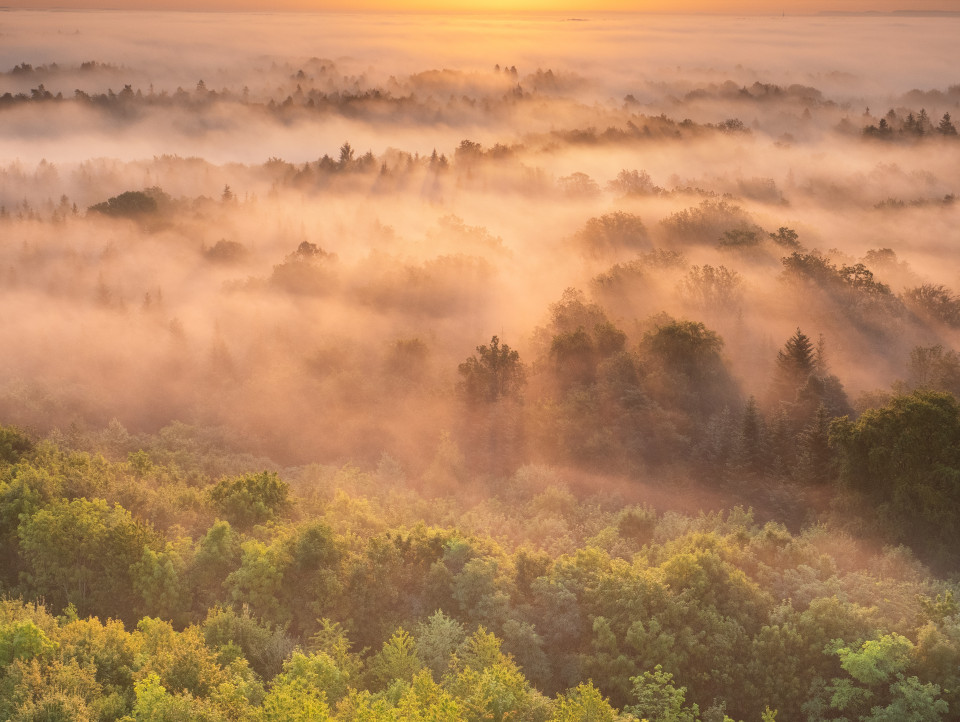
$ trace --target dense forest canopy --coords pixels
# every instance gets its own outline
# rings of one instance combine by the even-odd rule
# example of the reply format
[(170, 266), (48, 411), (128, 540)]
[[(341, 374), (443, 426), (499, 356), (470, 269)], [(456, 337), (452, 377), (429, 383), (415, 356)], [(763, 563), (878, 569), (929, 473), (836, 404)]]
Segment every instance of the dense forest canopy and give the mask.
[[(665, 20), (519, 20), (513, 57), (498, 25), (482, 64), (461, 21), (420, 27), (421, 40), (445, 31), (465, 43), (444, 62), (408, 45), (409, 18), (380, 27), (380, 46), (362, 39), (351, 17), (317, 31), (329, 47), (317, 48), (282, 18), (263, 15), (264, 38), (253, 40), (243, 16), (224, 16), (222, 28), (196, 28), (206, 16), (156, 15), (158, 47), (120, 42), (101, 15), (12, 13), (0, 71), (0, 296), (4, 309), (0, 369), (0, 718), (23, 720), (708, 720), (950, 720), (960, 711), (959, 531), (960, 527), (960, 208), (960, 84), (931, 58), (902, 69), (863, 65), (852, 53), (920, 35), (951, 59), (956, 38), (930, 20), (879, 21), (827, 65), (798, 42), (779, 61), (742, 63), (741, 31), (770, 51), (782, 37), (817, 38), (817, 22), (717, 21), (718, 46), (675, 57), (671, 43), (688, 32)], [(627, 67), (611, 50), (642, 36), (664, 57)], [(544, 33), (584, 41), (544, 63), (535, 43)], [(190, 37), (204, 37), (220, 54), (182, 48)], [(290, 47), (264, 45), (285, 26)]]

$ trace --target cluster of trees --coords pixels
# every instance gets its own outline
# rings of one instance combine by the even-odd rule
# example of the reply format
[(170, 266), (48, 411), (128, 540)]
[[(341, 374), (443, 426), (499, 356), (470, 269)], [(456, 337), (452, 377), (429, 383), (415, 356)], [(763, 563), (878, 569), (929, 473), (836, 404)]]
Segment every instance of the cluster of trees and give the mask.
[(863, 129), (863, 136), (884, 140), (903, 139), (914, 139), (926, 136), (937, 135), (947, 138), (957, 138), (957, 130), (949, 112), (945, 112), (938, 123), (934, 126), (925, 109), (921, 109), (915, 116), (911, 110), (902, 119), (894, 109), (890, 109), (886, 115), (876, 124), (867, 125)]
[(717, 97), (727, 100), (749, 101), (782, 103), (786, 100), (798, 102), (805, 107), (816, 107), (822, 105), (835, 103), (824, 98), (823, 93), (814, 87), (797, 84), (791, 84), (785, 87), (775, 83), (765, 83), (758, 81), (749, 86), (739, 85), (731, 80), (718, 84), (712, 83), (700, 88), (687, 92), (685, 96), (686, 100), (697, 100), (705, 98)]
[[(830, 117), (833, 126), (855, 130), (844, 105), (824, 97), (820, 90), (806, 86), (756, 82), (748, 88), (731, 81), (690, 91), (662, 86), (663, 99), (642, 105), (629, 93), (620, 107), (602, 107), (580, 97), (591, 87), (588, 80), (547, 69), (521, 75), (513, 65), (484, 75), (447, 70), (427, 71), (378, 83), (362, 74), (352, 76), (329, 60), (312, 59), (305, 65), (249, 69), (242, 78), (222, 79), (227, 85), (215, 90), (202, 79), (172, 88), (139, 87), (147, 78), (139, 71), (91, 61), (79, 67), (46, 66), (35, 68), (25, 63), (6, 74), (21, 87), (28, 78), (37, 85), (24, 91), (0, 93), (0, 110), (39, 104), (93, 109), (108, 115), (113, 122), (135, 124), (154, 114), (188, 111), (197, 114), (215, 112), (218, 106), (230, 105), (253, 118), (269, 117), (286, 124), (330, 115), (367, 122), (433, 123), (476, 125), (493, 114), (511, 117), (529, 111), (540, 115), (548, 103), (557, 118), (575, 113), (587, 121), (577, 126), (532, 132), (526, 143), (550, 149), (561, 142), (573, 145), (619, 144), (675, 139), (688, 141), (717, 134), (748, 135), (754, 128), (793, 139), (792, 133), (781, 134), (786, 114), (772, 109), (795, 106), (804, 112), (788, 124), (791, 131), (804, 134), (810, 131), (811, 109)], [(956, 134), (948, 112), (937, 126), (931, 123), (924, 110), (901, 119), (893, 109), (878, 124), (863, 127), (863, 135), (881, 138), (906, 138), (934, 133)], [(747, 101), (752, 111), (768, 113), (761, 121), (756, 115), (750, 127), (739, 117), (729, 115)], [(691, 117), (701, 117), (704, 103), (723, 120), (696, 123)], [(947, 107), (945, 98), (934, 105)]]
[[(504, 490), (469, 502), (460, 494), (428, 498), (401, 483), (388, 460), (369, 473), (353, 467), (210, 475), (212, 470), (250, 465), (201, 429), (181, 427), (123, 442), (117, 429), (76, 437), (73, 443), (105, 452), (71, 450), (64, 438), (36, 440), (11, 427), (0, 428), (0, 534), (4, 540), (0, 580), (0, 714), (9, 719), (132, 719), (543, 720), (899, 719), (945, 720), (960, 702), (960, 609), (954, 601), (955, 585), (935, 579), (901, 546), (877, 551), (823, 525), (797, 534), (743, 510), (695, 516), (656, 511), (606, 492), (573, 495), (547, 466), (517, 470)], [(960, 409), (951, 396), (928, 392), (895, 398), (884, 408), (832, 425), (831, 438), (849, 493), (888, 499), (879, 513), (886, 525), (900, 512), (902, 534), (936, 520), (945, 527), (938, 550), (948, 553), (953, 503), (925, 509), (921, 500), (949, 491), (944, 469), (955, 468)], [(464, 394), (489, 407), (509, 399), (520, 381), (515, 353), (496, 339), (460, 368)], [(779, 359), (785, 376), (817, 356), (796, 336)], [(679, 327), (669, 333), (704, 342), (703, 330)]]
[[(494, 72), (498, 82), (493, 88), (482, 85), (470, 89), (456, 87), (462, 80), (459, 73), (435, 83), (431, 73), (413, 75), (400, 84), (394, 79), (386, 86), (365, 87), (364, 78), (337, 78), (335, 65), (322, 66), (315, 77), (300, 70), (289, 78), (296, 87), (284, 97), (287, 87), (281, 86), (277, 98), (269, 91), (261, 97), (251, 98), (249, 88), (213, 90), (201, 79), (191, 91), (178, 86), (174, 92), (154, 91), (152, 84), (147, 92), (126, 82), (120, 91), (92, 92), (77, 88), (71, 97), (65, 97), (62, 91), (51, 92), (42, 81), (28, 92), (0, 94), (0, 109), (41, 102), (72, 103), (103, 110), (122, 122), (133, 122), (150, 112), (166, 109), (183, 109), (201, 113), (215, 104), (236, 104), (257, 112), (287, 118), (305, 113), (336, 114), (348, 118), (375, 121), (387, 115), (397, 120), (406, 119), (413, 121), (429, 116), (448, 115), (451, 122), (463, 115), (476, 113), (481, 103), (485, 111), (492, 102), (509, 107), (521, 102), (538, 103), (543, 95), (576, 88), (560, 87), (552, 71), (539, 70), (522, 80), (532, 89), (524, 92), (516, 67)], [(701, 135), (706, 132), (747, 132), (740, 119), (729, 119), (716, 124), (673, 120), (662, 113), (650, 115), (614, 112), (603, 118), (607, 128), (599, 132), (592, 127), (556, 131), (546, 136), (545, 143), (555, 143), (557, 139), (576, 144), (625, 142), (655, 138), (677, 138)], [(49, 82), (56, 82), (58, 69), (42, 73)], [(103, 70), (115, 74), (115, 68), (103, 65)], [(565, 102), (574, 100), (561, 95), (558, 99)], [(447, 85), (451, 86), (445, 98), (442, 92)]]
[[(403, 464), (418, 474), (430, 467), (440, 488), (480, 472), (504, 478), (529, 461), (567, 464), (589, 472), (640, 475), (668, 469), (706, 479), (732, 503), (749, 491), (762, 512), (798, 524), (810, 516), (810, 489), (830, 482), (833, 459), (827, 442), (831, 420), (853, 412), (840, 379), (828, 366), (825, 346), (852, 328), (876, 343), (890, 342), (901, 328), (950, 329), (960, 324), (960, 303), (946, 286), (927, 283), (896, 293), (870, 269), (890, 270), (902, 265), (891, 249), (870, 250), (861, 261), (806, 249), (792, 228), (764, 231), (741, 206), (726, 198), (709, 198), (649, 228), (638, 215), (621, 210), (588, 219), (568, 240), (590, 264), (618, 260), (591, 281), (591, 297), (572, 286), (547, 309), (545, 323), (534, 332), (522, 359), (517, 344), (495, 337), (464, 361), (440, 367), (438, 341), (410, 334), (365, 361), (362, 381), (346, 373), (348, 349), (342, 344), (316, 350), (303, 360), (301, 393), (308, 402), (320, 381), (351, 402), (344, 414), (388, 419), (395, 411), (381, 392), (386, 386), (418, 409), (441, 398), (450, 414), (422, 424), (416, 443), (431, 446), (445, 430), (456, 451), (441, 463), (423, 454), (401, 456)], [(319, 244), (304, 239), (263, 275), (234, 282), (233, 293), (273, 293), (297, 304), (330, 299), (383, 313), (400, 311), (432, 318), (452, 317), (489, 300), (496, 267), (479, 256), (459, 254), (393, 268), (368, 262), (352, 269)], [(764, 367), (773, 373), (742, 383), (716, 325), (730, 329), (747, 304), (744, 276), (732, 267), (739, 257), (780, 266), (780, 287), (820, 313), (828, 337), (812, 338), (802, 330), (778, 340)], [(174, 222), (182, 208), (159, 188), (127, 192), (90, 207), (88, 217), (143, 219), (163, 216)], [(204, 379), (224, 390), (256, 379), (221, 338), (215, 340), (204, 362)], [(399, 455), (401, 446), (382, 434), (356, 439), (330, 438), (331, 451), (368, 462), (384, 451)], [(438, 232), (491, 254), (504, 252), (502, 240), (452, 217), (444, 220)], [(958, 391), (949, 350), (942, 352), (910, 387)], [(223, 238), (201, 252), (204, 261), (227, 270), (244, 267), (250, 248)], [(638, 308), (657, 309), (659, 278), (676, 277), (675, 292), (687, 314), (654, 313), (638, 319)], [(712, 247), (732, 265), (690, 265), (683, 252), (655, 246), (658, 240), (679, 248)], [(100, 276), (93, 291), (99, 307), (123, 310), (123, 301)], [(623, 171), (616, 182), (657, 195), (645, 173)], [(160, 289), (148, 289), (140, 307), (152, 319), (164, 314)], [(464, 141), (455, 155), (458, 165), (483, 154), (480, 144)], [(346, 173), (357, 161), (351, 145), (345, 143), (334, 166)], [(228, 185), (214, 207), (222, 213), (241, 207)], [(318, 443), (305, 423), (302, 435), (286, 438), (284, 444)], [(313, 402), (304, 415), (322, 413)], [(169, 331), (183, 338), (173, 320)]]

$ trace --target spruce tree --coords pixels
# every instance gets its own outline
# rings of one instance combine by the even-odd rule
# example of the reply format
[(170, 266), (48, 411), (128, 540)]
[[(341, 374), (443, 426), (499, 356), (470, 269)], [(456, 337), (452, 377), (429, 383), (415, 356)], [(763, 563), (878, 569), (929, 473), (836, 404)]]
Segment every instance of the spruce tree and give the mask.
[(802, 387), (810, 375), (816, 371), (816, 363), (817, 357), (814, 345), (810, 338), (798, 328), (795, 334), (787, 341), (782, 349), (778, 352), (774, 380), (774, 398), (779, 401), (793, 402), (796, 398), (798, 389)]
[(950, 114), (947, 111), (943, 116), (938, 125), (938, 132), (945, 136), (957, 136), (957, 129), (952, 123)]

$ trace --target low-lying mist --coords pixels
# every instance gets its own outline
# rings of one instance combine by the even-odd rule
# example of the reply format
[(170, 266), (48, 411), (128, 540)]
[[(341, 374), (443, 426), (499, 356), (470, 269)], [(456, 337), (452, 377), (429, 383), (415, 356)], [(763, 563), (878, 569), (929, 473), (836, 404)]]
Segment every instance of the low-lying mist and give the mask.
[[(477, 473), (504, 474), (527, 462), (547, 462), (638, 478), (695, 476), (689, 465), (709, 459), (712, 434), (756, 400), (772, 425), (781, 398), (776, 389), (777, 352), (799, 330), (817, 344), (821, 376), (835, 384), (818, 396), (835, 415), (857, 412), (916, 382), (915, 348), (957, 347), (960, 225), (960, 147), (951, 113), (960, 118), (955, 19), (825, 18), (479, 18), (7, 12), (0, 15), (0, 292), (5, 310), (0, 406), (4, 419), (39, 431), (102, 426), (115, 419), (133, 431), (152, 432), (174, 421), (224, 427), (255, 451), (287, 464), (397, 461), (415, 477), (444, 489)], [(494, 338), (520, 354), (516, 389), (471, 395)], [(887, 49), (920, 47), (924, 55), (906, 58)]]

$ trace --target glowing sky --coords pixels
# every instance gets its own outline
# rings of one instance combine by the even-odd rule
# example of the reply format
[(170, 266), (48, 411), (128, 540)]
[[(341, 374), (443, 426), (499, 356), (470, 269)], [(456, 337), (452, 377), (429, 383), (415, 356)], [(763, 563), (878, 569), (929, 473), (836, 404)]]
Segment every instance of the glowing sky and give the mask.
[(380, 0), (200, 0), (68, 0), (6, 0), (5, 7), (20, 9), (39, 9), (58, 8), (81, 9), (228, 10), (366, 11), (434, 11), (461, 12), (554, 11), (558, 12), (583, 11), (618, 11), (671, 13), (686, 12), (777, 14), (783, 13), (804, 14), (831, 11), (865, 12), (870, 11), (886, 12), (899, 10), (960, 11), (960, 0), (668, 0)]

